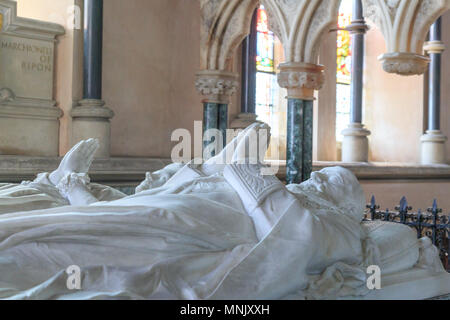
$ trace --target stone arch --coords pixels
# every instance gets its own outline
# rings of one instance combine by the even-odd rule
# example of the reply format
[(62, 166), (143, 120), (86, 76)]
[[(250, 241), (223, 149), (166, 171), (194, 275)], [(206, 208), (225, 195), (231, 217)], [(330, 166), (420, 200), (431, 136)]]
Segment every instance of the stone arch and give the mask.
[(264, 5), (267, 11), (271, 29), (278, 37), (283, 45), (287, 62), (317, 63), (318, 53), (322, 36), (337, 24), (338, 13), (341, 0), (201, 0), (202, 17), (201, 70), (210, 70), (231, 71), (231, 60), (234, 52), (250, 31), (251, 20), (254, 11), (260, 3)]
[(386, 72), (404, 75), (418, 75), (422, 74), (427, 70), (429, 59), (423, 53), (423, 48), (426, 36), (432, 24), (443, 14), (450, 9), (450, 0), (363, 0), (365, 16), (379, 27), (385, 39), (387, 49), (387, 53), (378, 58), (383, 63), (383, 67)]
[(271, 29), (278, 37), (282, 43), (285, 53), (286, 63), (280, 65), (279, 83), (281, 87), (292, 89), (296, 96), (312, 98), (314, 90), (318, 90), (322, 87), (324, 79), (323, 75), (324, 67), (318, 65), (318, 54), (323, 34), (336, 27), (341, 0), (200, 0), (202, 21), (201, 26), (201, 70), (197, 75), (196, 87), (203, 96), (207, 96), (210, 101), (226, 102), (239, 85), (236, 74), (232, 72), (232, 62), (233, 55), (239, 45), (250, 32), (251, 21), (254, 11), (261, 2), (266, 8)]
[(259, 0), (202, 0), (201, 5), (202, 16), (201, 63), (201, 69), (206, 70), (231, 71), (231, 63), (233, 55), (239, 45), (249, 33), (253, 13), (259, 4)]
[(268, 12), (269, 21), (273, 32), (277, 35), (283, 44), (287, 63), (288, 62), (306, 63), (317, 64), (318, 52), (323, 35), (331, 29), (336, 27), (341, 0), (285, 0), (281, 1), (267, 0), (261, 0)]

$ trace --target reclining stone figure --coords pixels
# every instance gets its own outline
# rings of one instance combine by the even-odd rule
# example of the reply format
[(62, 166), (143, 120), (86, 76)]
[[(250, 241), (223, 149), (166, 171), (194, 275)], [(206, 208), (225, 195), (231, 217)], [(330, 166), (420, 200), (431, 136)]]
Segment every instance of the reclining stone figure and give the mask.
[[(221, 164), (221, 153), (216, 159), (202, 165), (188, 164), (176, 169), (172, 167), (158, 178), (146, 181), (139, 193), (112, 201), (98, 201), (82, 174), (69, 172), (56, 184), (71, 204), (82, 205), (28, 212), (22, 212), (0, 215), (0, 276), (0, 291), (0, 297), (16, 299), (26, 298), (49, 299), (67, 298), (86, 299), (120, 298), (137, 299), (304, 299), (364, 298), (370, 294), (366, 282), (368, 265), (378, 265), (384, 275), (400, 279), (405, 272), (436, 274), (429, 291), (421, 293), (422, 288), (411, 279), (409, 288), (395, 286), (398, 298), (413, 297), (425, 298), (445, 293), (450, 280), (439, 261), (437, 249), (425, 239), (418, 240), (407, 226), (363, 222), (365, 197), (356, 177), (348, 170), (341, 168), (328, 168), (316, 173), (303, 184), (286, 186), (274, 176), (262, 174), (264, 165), (252, 164), (238, 156), (229, 164)], [(78, 265), (82, 274), (81, 291), (74, 293), (66, 288), (66, 267)], [(264, 127), (253, 127), (238, 138), (232, 154), (246, 154), (246, 136)], [(160, 186), (149, 183), (160, 178), (165, 182)], [(393, 240), (397, 246), (388, 246)]]

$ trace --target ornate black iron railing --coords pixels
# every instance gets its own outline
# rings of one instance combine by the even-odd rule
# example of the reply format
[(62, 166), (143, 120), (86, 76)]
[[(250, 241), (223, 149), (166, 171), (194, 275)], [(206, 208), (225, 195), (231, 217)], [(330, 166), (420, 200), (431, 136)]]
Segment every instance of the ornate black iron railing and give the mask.
[(406, 197), (403, 197), (400, 202), (399, 206), (395, 207), (395, 211), (391, 211), (388, 209), (381, 211), (379, 205), (377, 205), (375, 197), (373, 196), (369, 205), (368, 203), (365, 219), (368, 220), (381, 220), (408, 225), (416, 230), (418, 238), (421, 238), (426, 236), (430, 238), (435, 246), (440, 250), (440, 255), (446, 270), (450, 272), (449, 254), (450, 250), (450, 216), (442, 214), (443, 210), (439, 208), (436, 200), (433, 201), (433, 205), (424, 212), (422, 210), (418, 210), (418, 212), (412, 212), (413, 208), (409, 206)]

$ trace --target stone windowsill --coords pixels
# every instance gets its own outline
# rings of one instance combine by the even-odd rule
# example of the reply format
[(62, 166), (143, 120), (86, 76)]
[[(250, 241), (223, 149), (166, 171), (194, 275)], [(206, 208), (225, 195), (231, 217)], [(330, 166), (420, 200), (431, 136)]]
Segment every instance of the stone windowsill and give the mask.
[[(339, 162), (314, 162), (314, 170), (319, 170), (325, 167), (334, 166), (343, 166), (353, 171), (360, 180), (401, 180), (408, 179), (423, 180), (450, 179), (450, 165), (423, 166), (418, 164), (396, 163), (361, 163), (347, 164)], [(117, 185), (124, 184), (135, 184), (144, 179), (145, 172), (158, 170), (171, 162), (170, 159), (150, 158), (136, 158), (115, 157), (108, 159), (99, 159), (95, 160), (91, 168), (90, 175), (93, 181)], [(49, 172), (57, 168), (60, 158), (29, 157), (21, 156), (0, 156), (0, 182), (17, 182), (34, 179), (35, 175), (40, 172)], [(285, 161), (269, 162), (279, 164), (279, 177), (283, 179), (285, 176)]]
[[(134, 184), (144, 179), (146, 172), (158, 170), (171, 163), (170, 159), (146, 158), (129, 158), (116, 157), (108, 159), (98, 159), (94, 160), (89, 173), (92, 181), (105, 183)], [(19, 182), (25, 180), (33, 180), (37, 173), (44, 172), (50, 172), (57, 168), (61, 159), (56, 157), (49, 158), (45, 157), (6, 156), (0, 156), (0, 182)]]
[[(326, 167), (339, 166), (344, 167), (352, 171), (361, 180), (407, 180), (411, 179), (416, 180), (431, 180), (450, 179), (450, 165), (424, 165), (412, 163), (354, 163), (328, 162), (319, 161), (314, 163), (314, 170), (320, 170)], [(280, 177), (285, 177), (285, 161), (277, 161), (280, 166)]]

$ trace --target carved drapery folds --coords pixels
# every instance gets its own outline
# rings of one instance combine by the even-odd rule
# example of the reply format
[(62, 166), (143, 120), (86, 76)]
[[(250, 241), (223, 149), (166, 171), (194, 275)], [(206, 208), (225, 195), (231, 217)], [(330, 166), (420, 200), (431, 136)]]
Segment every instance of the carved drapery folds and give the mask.
[(365, 16), (372, 21), (379, 27), (385, 38), (387, 49), (387, 53), (378, 58), (383, 64), (383, 68), (386, 72), (407, 75), (423, 74), (427, 69), (430, 59), (423, 54), (425, 38), (433, 22), (447, 10), (450, 9), (450, 0), (363, 0)]
[(320, 90), (324, 82), (324, 67), (317, 64), (320, 44), (323, 35), (331, 29), (336, 27), (340, 3), (340, 0), (261, 0), (268, 13), (271, 29), (279, 38), (283, 44), (286, 62), (280, 65), (280, 73), (278, 79), (280, 86), (288, 89), (288, 97), (309, 100), (313, 99), (315, 90)]

